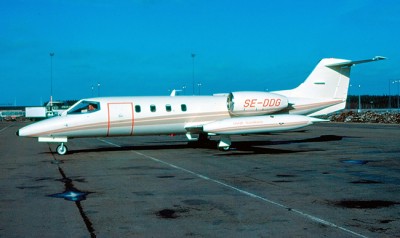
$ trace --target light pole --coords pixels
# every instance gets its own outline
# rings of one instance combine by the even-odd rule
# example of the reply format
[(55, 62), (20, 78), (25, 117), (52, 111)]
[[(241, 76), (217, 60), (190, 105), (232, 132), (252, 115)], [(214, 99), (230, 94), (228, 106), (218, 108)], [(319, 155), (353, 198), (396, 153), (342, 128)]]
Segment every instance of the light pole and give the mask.
[(186, 85), (185, 85), (183, 86), (182, 87), (182, 94), (185, 95)]
[(393, 80), (392, 82), (393, 84), (397, 83), (397, 107), (399, 111), (400, 109), (399, 101), (400, 93), (400, 80)]
[[(358, 112), (360, 113), (361, 111), (362, 106), (361, 105), (361, 92), (359, 89), (359, 98), (358, 102), (359, 106)], [(361, 85), (358, 85), (358, 86), (360, 90), (361, 86)]]
[[(351, 110), (351, 101), (349, 95), (347, 98), (347, 103), (345, 104), (348, 104), (348, 109)], [(350, 90), (352, 89), (352, 84), (350, 84), (349, 87), (349, 92), (350, 94)]]
[(53, 96), (52, 98), (53, 92), (53, 59), (54, 53), (52, 52), (50, 53), (51, 63), (51, 71), (50, 69), (51, 73), (50, 71), (51, 86), (50, 101), (50, 111), (52, 111), (53, 103)]
[(200, 90), (202, 85), (203, 84), (199, 83), (196, 85), (198, 86), (198, 90), (199, 94), (197, 95), (201, 95), (201, 90)]
[(391, 80), (389, 80), (389, 96), (388, 94), (389, 98), (388, 103), (388, 108), (390, 112), (391, 110)]
[(399, 106), (400, 100), (400, 80), (389, 80), (389, 110), (393, 109), (392, 108), (391, 97), (391, 84), (393, 84), (397, 83), (397, 107), (399, 111), (400, 109), (400, 104)]
[(196, 54), (192, 53), (191, 55), (192, 59), (192, 85), (193, 95), (195, 94), (195, 90), (194, 75), (194, 61)]
[(399, 99), (400, 95), (400, 80), (395, 81), (397, 82), (397, 87), (398, 91), (397, 95), (398, 93), (397, 97), (397, 101), (398, 111), (400, 111), (400, 104), (398, 103), (400, 103)]

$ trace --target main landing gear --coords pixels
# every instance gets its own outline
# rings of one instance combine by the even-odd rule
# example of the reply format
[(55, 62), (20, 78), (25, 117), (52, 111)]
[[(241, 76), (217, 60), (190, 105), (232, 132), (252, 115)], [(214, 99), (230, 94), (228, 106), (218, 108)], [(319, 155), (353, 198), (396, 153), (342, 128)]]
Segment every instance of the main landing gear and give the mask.
[[(217, 134), (203, 133), (199, 133), (199, 136), (196, 138), (192, 137), (192, 135), (189, 131), (186, 135), (189, 141), (189, 143), (196, 143), (192, 145), (197, 148), (197, 147), (201, 147), (208, 148), (211, 146), (214, 147), (215, 145), (214, 141), (210, 141), (210, 136), (215, 135)], [(218, 144), (217, 146), (218, 150), (223, 151), (229, 151), (231, 144), (231, 139), (229, 135), (220, 135), (220, 139)]]
[(68, 149), (66, 145), (63, 144), (65, 143), (61, 143), (60, 146), (59, 144), (56, 150), (59, 155), (65, 155), (68, 151)]
[(231, 145), (231, 141), (230, 136), (226, 135), (221, 135), (219, 144), (218, 145), (218, 149), (221, 151), (227, 151), (229, 150)]

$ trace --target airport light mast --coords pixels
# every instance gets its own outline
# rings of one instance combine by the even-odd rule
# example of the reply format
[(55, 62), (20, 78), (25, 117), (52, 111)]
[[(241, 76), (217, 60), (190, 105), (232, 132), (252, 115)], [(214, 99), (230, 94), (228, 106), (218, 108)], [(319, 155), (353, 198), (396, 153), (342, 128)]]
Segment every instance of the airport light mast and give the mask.
[[(391, 89), (391, 84), (393, 84), (393, 87), (397, 82), (397, 107), (399, 111), (400, 109), (400, 103), (399, 105), (400, 101), (399, 99), (400, 97), (400, 80), (389, 80), (389, 98), (388, 102), (389, 100), (388, 106), (389, 104), (389, 110), (393, 109), (392, 108), (392, 102), (391, 98), (392, 100)], [(394, 93), (393, 93), (394, 95), (396, 94)]]
[(200, 92), (202, 84), (200, 83), (196, 84), (198, 85), (198, 95), (201, 95), (201, 90)]
[(53, 92), (53, 59), (54, 53), (52, 52), (50, 53), (51, 63), (50, 77), (51, 81), (51, 86), (50, 101), (50, 111), (54, 110), (53, 109), (53, 96), (52, 98)]
[(392, 84), (396, 84), (397, 82), (397, 109), (400, 110), (400, 103), (399, 105), (400, 101), (399, 99), (400, 95), (400, 80), (394, 80), (393, 79)]
[(194, 61), (196, 54), (192, 53), (191, 55), (192, 59), (192, 85), (193, 95), (195, 95), (195, 87), (194, 72)]
[[(358, 100), (358, 106), (359, 106), (358, 110), (359, 114), (362, 110), (361, 99), (361, 91), (359, 90)], [(358, 88), (360, 89), (361, 87), (361, 85), (358, 85)]]

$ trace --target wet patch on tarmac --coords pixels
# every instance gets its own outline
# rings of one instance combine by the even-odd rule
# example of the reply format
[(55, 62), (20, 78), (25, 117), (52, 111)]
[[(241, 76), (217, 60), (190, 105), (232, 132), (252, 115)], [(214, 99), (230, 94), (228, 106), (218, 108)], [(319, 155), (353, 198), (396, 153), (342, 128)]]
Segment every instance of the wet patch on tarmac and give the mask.
[(381, 200), (343, 200), (339, 201), (333, 202), (333, 205), (340, 207), (346, 208), (363, 209), (375, 209), (389, 207), (400, 204), (400, 202), (389, 201)]
[(59, 160), (54, 160), (50, 163), (58, 165), (63, 163), (63, 161)]
[(154, 196), (154, 193), (143, 191), (139, 191), (141, 192), (133, 192), (134, 195), (141, 196)]
[(363, 165), (368, 163), (369, 162), (371, 161), (365, 160), (351, 160), (345, 159), (340, 161), (342, 162), (342, 163), (354, 165)]
[(349, 183), (358, 184), (382, 184), (383, 182), (371, 180), (367, 180), (361, 179), (362, 180), (353, 181)]
[(86, 179), (84, 178), (78, 177), (80, 178), (75, 178), (72, 180), (78, 182), (83, 183), (87, 183)]
[(197, 206), (209, 204), (210, 203), (204, 200), (198, 199), (187, 199), (189, 200), (184, 200), (181, 202), (187, 205), (193, 206)]
[(298, 177), (296, 175), (284, 174), (277, 174), (276, 177), (285, 178), (289, 178)]
[(54, 180), (54, 178), (50, 177), (43, 177), (35, 179), (35, 181), (45, 181)]
[[(163, 209), (154, 213), (158, 217), (165, 219), (175, 219), (181, 217), (182, 214), (185, 213), (190, 212), (188, 211), (190, 210), (181, 208), (179, 209), (172, 209), (166, 208), (168, 209)], [(180, 206), (175, 206), (178, 207)]]
[(206, 200), (198, 199), (187, 199), (181, 201), (182, 205), (173, 205), (173, 208), (167, 208), (157, 211), (154, 213), (157, 217), (165, 219), (175, 219), (190, 216), (201, 216), (209, 211), (213, 211), (217, 210), (223, 213), (227, 214), (232, 212), (227, 211), (223, 206), (217, 206), (211, 202)]
[(76, 189), (68, 189), (70, 190), (66, 190), (62, 193), (58, 193), (49, 195), (47, 196), (57, 198), (62, 198), (68, 201), (71, 201), (75, 202), (85, 200), (87, 195), (90, 193), (88, 192), (83, 192)]
[(392, 220), (388, 219), (386, 220), (380, 220), (379, 223), (383, 224), (387, 224), (396, 220)]
[(72, 183), (74, 181), (82, 183), (86, 183), (86, 180), (83, 178), (79, 177), (77, 178), (73, 178), (75, 179), (69, 178), (54, 179), (56, 180), (54, 181), (59, 181), (65, 183)]
[(400, 179), (397, 177), (393, 176), (389, 176), (385, 174), (375, 174), (363, 172), (354, 172), (350, 173), (352, 176), (356, 176), (360, 178), (359, 183), (366, 183), (370, 182), (371, 183), (375, 182), (376, 184), (380, 183), (381, 184), (385, 184), (400, 185)]
[(165, 175), (161, 176), (157, 176), (157, 178), (173, 178), (176, 176), (170, 175)]
[(26, 189), (39, 189), (44, 187), (46, 186), (17, 186), (18, 189), (23, 189), (21, 190)]
[(295, 181), (287, 180), (274, 180), (271, 182), (278, 183), (288, 183), (293, 182)]
[[(276, 177), (281, 178), (293, 178), (297, 177), (296, 175), (286, 174), (277, 174)], [(286, 183), (295, 182), (292, 180), (285, 179), (282, 179), (278, 180), (274, 180), (271, 182), (278, 183)]]
[[(85, 192), (81, 191), (74, 187), (73, 181), (71, 179), (64, 177), (62, 179), (58, 179), (58, 181), (64, 182), (65, 188), (64, 192), (48, 195), (50, 197), (58, 198), (62, 198), (68, 201), (78, 202), (84, 200), (86, 200), (87, 195), (88, 195), (92, 192)], [(62, 170), (60, 167), (59, 169), (62, 171)]]
[(156, 213), (157, 216), (165, 219), (175, 219), (179, 217), (176, 211), (172, 209), (165, 209), (161, 210), (157, 212)]

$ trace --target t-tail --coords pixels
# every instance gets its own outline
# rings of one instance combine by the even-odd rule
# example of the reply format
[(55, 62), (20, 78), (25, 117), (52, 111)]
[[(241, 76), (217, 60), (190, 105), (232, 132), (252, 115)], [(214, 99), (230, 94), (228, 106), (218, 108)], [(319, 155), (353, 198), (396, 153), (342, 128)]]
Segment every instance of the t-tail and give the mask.
[(386, 57), (377, 56), (371, 59), (353, 61), (342, 59), (328, 58), (322, 59), (304, 82), (297, 87), (291, 90), (277, 91), (275, 93), (286, 96), (291, 104), (291, 109), (288, 113), (295, 114), (301, 114), (311, 116), (325, 115), (345, 108), (349, 85), (350, 79), (350, 74), (351, 66), (358, 64), (382, 60)]

